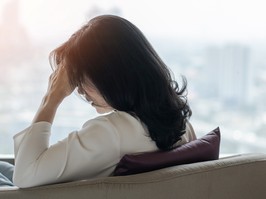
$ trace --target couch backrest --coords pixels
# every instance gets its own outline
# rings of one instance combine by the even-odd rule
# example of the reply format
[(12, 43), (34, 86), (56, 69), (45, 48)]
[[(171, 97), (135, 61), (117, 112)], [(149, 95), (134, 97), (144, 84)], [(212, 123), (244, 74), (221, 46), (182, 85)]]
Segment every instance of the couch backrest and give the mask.
[(150, 172), (128, 176), (110, 177), (52, 185), (26, 189), (12, 188), (14, 190), (0, 189), (0, 198), (11, 199), (26, 199), (45, 198), (54, 199), (58, 198), (71, 199), (83, 199), (87, 198), (98, 199), (117, 199), (122, 198), (131, 199), (135, 198), (148, 199), (169, 199), (173, 198), (178, 199), (244, 199), (266, 199), (266, 154), (246, 154), (244, 155), (234, 156), (212, 161), (176, 166)]

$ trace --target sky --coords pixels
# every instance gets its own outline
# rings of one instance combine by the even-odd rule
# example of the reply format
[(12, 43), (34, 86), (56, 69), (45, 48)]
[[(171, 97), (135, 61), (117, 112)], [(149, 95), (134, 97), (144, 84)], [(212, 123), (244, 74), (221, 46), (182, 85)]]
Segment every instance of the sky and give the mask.
[[(187, 40), (218, 41), (236, 41), (245, 42), (266, 40), (266, 1), (262, 0), (166, 0), (162, 1), (146, 0), (72, 0), (17, 0), (20, 4), (20, 11), (21, 21), (27, 28), (32, 37), (38, 40), (46, 39), (61, 36), (62, 38), (68, 37), (91, 17), (93, 12), (102, 14), (111, 12), (115, 9), (120, 11), (118, 14), (128, 19), (140, 28), (146, 35), (154, 35)], [(0, 17), (6, 3), (15, 0), (0, 0)]]

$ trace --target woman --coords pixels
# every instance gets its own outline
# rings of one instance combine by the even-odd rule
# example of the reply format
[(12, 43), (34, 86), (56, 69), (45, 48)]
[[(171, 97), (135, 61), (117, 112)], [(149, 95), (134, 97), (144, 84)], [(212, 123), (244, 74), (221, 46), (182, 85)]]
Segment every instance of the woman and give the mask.
[[(186, 82), (183, 77), (183, 87), (179, 88), (178, 84), (172, 78), (168, 68), (159, 57), (139, 29), (128, 21), (117, 16), (105, 15), (92, 19), (61, 46), (53, 51), (50, 56), (51, 64), (55, 69), (50, 78), (48, 89), (38, 110), (31, 126), (14, 136), (15, 154), (15, 165), (13, 178), (14, 184), (20, 187), (29, 187), (47, 184), (111, 175), (122, 156), (126, 154), (160, 150), (169, 150), (176, 146), (183, 144), (195, 139), (195, 134), (187, 119), (191, 116), (191, 111), (185, 96)], [(85, 123), (80, 130), (70, 133), (68, 137), (54, 145), (49, 146), (49, 138), (51, 131), (51, 126), (58, 107), (65, 98), (72, 93), (75, 89), (90, 102), (97, 112), (105, 114)]]

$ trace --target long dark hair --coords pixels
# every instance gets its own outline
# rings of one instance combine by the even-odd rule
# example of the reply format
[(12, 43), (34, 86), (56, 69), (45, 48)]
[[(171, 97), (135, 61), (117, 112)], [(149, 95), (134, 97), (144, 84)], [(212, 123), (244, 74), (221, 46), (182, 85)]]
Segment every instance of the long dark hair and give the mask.
[(66, 64), (66, 68), (72, 85), (81, 88), (85, 85), (86, 78), (89, 78), (110, 106), (117, 110), (127, 112), (140, 120), (147, 126), (151, 139), (155, 141), (158, 148), (163, 150), (167, 150), (172, 148), (185, 132), (186, 124), (187, 119), (191, 116), (191, 111), (186, 98), (186, 93), (187, 83), (184, 77), (181, 89), (178, 84), (172, 77), (170, 71), (157, 54), (151, 45), (139, 29), (127, 20), (117, 16), (109, 15), (97, 16), (91, 20), (79, 30), (66, 42), (63, 45), (51, 52), (50, 58), (57, 64), (64, 60)]

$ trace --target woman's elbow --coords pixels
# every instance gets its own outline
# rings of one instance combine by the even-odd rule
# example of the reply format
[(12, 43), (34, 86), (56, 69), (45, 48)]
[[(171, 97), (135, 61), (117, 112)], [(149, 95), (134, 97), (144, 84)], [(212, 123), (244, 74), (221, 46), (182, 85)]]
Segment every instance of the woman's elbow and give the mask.
[(40, 185), (34, 180), (33, 180), (32, 176), (27, 174), (26, 172), (19, 172), (15, 170), (13, 176), (13, 184), (16, 186), (20, 188), (27, 188), (34, 187)]

